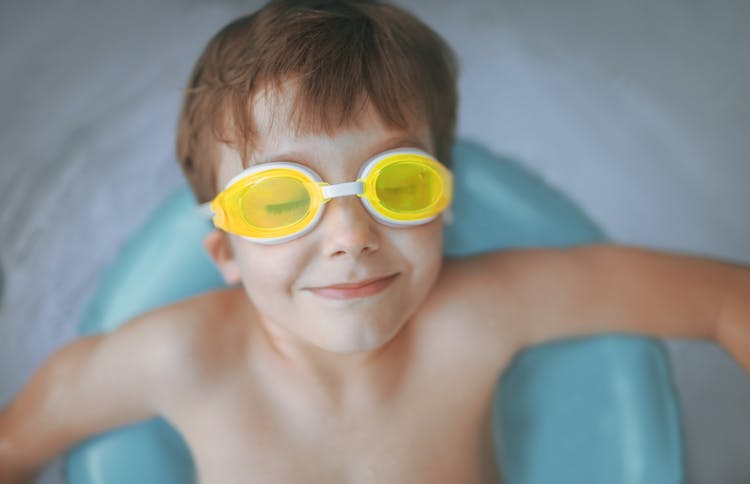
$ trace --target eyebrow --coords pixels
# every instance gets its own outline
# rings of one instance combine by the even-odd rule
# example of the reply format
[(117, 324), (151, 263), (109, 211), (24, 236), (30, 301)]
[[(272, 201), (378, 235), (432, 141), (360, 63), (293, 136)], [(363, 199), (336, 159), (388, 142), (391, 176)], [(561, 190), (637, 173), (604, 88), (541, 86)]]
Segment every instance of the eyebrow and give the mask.
[(293, 151), (284, 151), (277, 153), (270, 153), (259, 156), (252, 156), (249, 161), (248, 166), (254, 166), (268, 163), (284, 161), (293, 161), (297, 162), (300, 160), (307, 160), (311, 157), (304, 152), (291, 150)]
[[(393, 149), (405, 147), (410, 147), (419, 149), (426, 152), (430, 151), (415, 135), (399, 135), (393, 137), (387, 138), (384, 142), (377, 144), (373, 150), (362, 160), (362, 163), (380, 153)], [(303, 151), (290, 150), (276, 153), (270, 153), (262, 155), (258, 157), (251, 157), (247, 166), (254, 166), (272, 162), (291, 161), (307, 165), (313, 163), (314, 157), (308, 153)]]
[(410, 135), (400, 135), (388, 139), (377, 147), (367, 158), (368, 159), (380, 153), (393, 149), (404, 147), (410, 147), (419, 149), (426, 152), (430, 151), (416, 136)]

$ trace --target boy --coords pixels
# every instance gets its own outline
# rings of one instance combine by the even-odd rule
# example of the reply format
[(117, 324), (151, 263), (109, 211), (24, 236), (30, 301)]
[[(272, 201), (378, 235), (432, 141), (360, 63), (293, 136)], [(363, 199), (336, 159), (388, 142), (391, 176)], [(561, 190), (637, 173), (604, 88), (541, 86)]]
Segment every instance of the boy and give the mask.
[[(442, 211), (449, 202), (450, 176), (434, 159), (448, 164), (456, 111), (455, 70), (451, 53), (436, 34), (399, 8), (368, 2), (277, 2), (224, 28), (208, 45), (192, 73), (178, 128), (178, 157), (200, 203), (211, 201), (218, 229), (205, 238), (205, 247), (228, 283), (240, 285), (203, 295), (141, 315), (112, 334), (89, 337), (68, 345), (51, 358), (0, 416), (0, 483), (28, 482), (40, 463), (93, 433), (156, 415), (165, 416), (182, 434), (193, 452), (201, 483), (256, 482), (497, 482), (488, 426), (490, 400), (498, 377), (519, 349), (550, 339), (606, 331), (642, 332), (656, 336), (716, 338), (750, 372), (750, 270), (734, 265), (643, 250), (601, 246), (559, 250), (513, 250), (461, 260), (442, 260)], [(357, 181), (375, 179), (375, 193)], [(313, 171), (330, 186), (316, 185)], [(382, 174), (364, 175), (363, 166)]]

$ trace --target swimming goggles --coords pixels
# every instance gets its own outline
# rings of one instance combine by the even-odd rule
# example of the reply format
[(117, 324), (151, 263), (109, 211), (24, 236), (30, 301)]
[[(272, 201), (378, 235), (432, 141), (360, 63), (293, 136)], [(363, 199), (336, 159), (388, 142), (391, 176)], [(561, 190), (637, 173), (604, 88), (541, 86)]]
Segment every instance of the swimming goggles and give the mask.
[(425, 224), (434, 219), (450, 205), (452, 194), (452, 176), (448, 169), (427, 153), (416, 148), (390, 150), (379, 154), (365, 162), (356, 181), (331, 185), (323, 181), (319, 175), (305, 166), (290, 162), (273, 162), (252, 166), (231, 179), (214, 200), (200, 207), (204, 210), (210, 206), (213, 223), (216, 227), (254, 242), (269, 244), (282, 243), (304, 235), (315, 227), (322, 215), (326, 203), (334, 198), (354, 195), (358, 196), (366, 209), (377, 221), (389, 226), (411, 226)]

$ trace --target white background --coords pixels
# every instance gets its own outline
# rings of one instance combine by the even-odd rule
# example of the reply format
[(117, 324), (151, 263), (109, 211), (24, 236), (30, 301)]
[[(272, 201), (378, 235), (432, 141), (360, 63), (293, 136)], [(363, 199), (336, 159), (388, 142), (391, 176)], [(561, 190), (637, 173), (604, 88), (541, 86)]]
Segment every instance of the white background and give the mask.
[[(460, 134), (525, 163), (576, 200), (616, 241), (750, 262), (750, 4), (741, 1), (607, 0), (462, 1), (409, 0), (402, 3), (442, 33), (457, 51), (462, 62)], [(82, 309), (104, 267), (113, 261), (127, 237), (171, 190), (183, 183), (173, 153), (173, 135), (181, 88), (198, 53), (210, 36), (233, 17), (252, 9), (258, 2), (136, 1), (113, 3), (82, 0), (75, 2), (4, 1), (0, 6), (0, 259), (6, 277), (0, 308), (0, 404), (6, 403), (39, 364), (63, 343), (73, 338)], [(684, 408), (691, 483), (732, 484), (750, 481), (750, 379), (720, 348), (708, 343), (670, 342), (670, 351)], [(44, 483), (60, 482), (58, 465), (45, 474)]]

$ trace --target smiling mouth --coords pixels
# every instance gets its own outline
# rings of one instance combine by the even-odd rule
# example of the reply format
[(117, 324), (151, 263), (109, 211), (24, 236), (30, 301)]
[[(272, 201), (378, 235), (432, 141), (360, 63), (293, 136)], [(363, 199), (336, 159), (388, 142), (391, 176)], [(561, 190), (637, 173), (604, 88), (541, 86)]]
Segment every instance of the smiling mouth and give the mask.
[(314, 294), (327, 299), (337, 299), (335, 300), (350, 299), (370, 296), (380, 292), (389, 287), (399, 274), (397, 273), (389, 276), (352, 283), (334, 285), (322, 287), (314, 287), (306, 289)]

